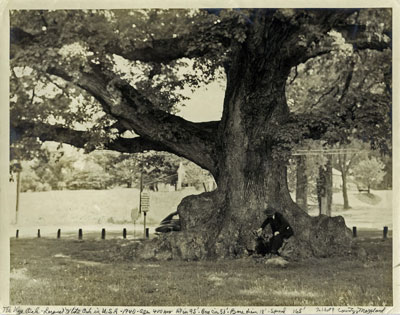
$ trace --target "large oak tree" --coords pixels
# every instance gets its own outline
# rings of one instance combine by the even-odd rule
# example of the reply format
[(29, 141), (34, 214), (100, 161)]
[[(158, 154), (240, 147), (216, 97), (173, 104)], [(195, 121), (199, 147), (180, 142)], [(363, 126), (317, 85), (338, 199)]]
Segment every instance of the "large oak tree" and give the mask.
[[(153, 150), (170, 152), (187, 159), (210, 171), (219, 186), (215, 191), (185, 198), (179, 208), (183, 231), (165, 236), (147, 245), (147, 256), (193, 259), (240, 256), (254, 246), (252, 231), (261, 225), (265, 205), (271, 205), (283, 213), (293, 227), (295, 234), (285, 249), (288, 256), (321, 256), (349, 252), (351, 244), (351, 236), (342, 217), (310, 217), (292, 201), (287, 187), (286, 166), (292, 146), (305, 138), (341, 142), (349, 136), (372, 137), (390, 131), (389, 103), (372, 90), (362, 96), (370, 101), (366, 107), (358, 101), (331, 100), (327, 107), (315, 106), (312, 98), (307, 111), (294, 111), (288, 106), (286, 89), (296, 78), (297, 67), (313, 60), (335, 64), (335, 58), (343, 61), (340, 50), (343, 43), (350, 44), (353, 52), (379, 51), (383, 63), (390, 65), (391, 11), (386, 9), (254, 9), (240, 10), (89, 10), (17, 11), (11, 12), (11, 119), (13, 154), (20, 156), (33, 148), (36, 140), (65, 142), (89, 151), (99, 148), (131, 153)], [(221, 121), (194, 123), (176, 115), (176, 105), (186, 99), (180, 89), (210, 82), (219, 76), (226, 76), (226, 88)], [(351, 83), (348, 77), (340, 77), (331, 82), (345, 92)], [(390, 70), (382, 72), (381, 83), (391, 85)], [(136, 137), (126, 137), (129, 132)]]

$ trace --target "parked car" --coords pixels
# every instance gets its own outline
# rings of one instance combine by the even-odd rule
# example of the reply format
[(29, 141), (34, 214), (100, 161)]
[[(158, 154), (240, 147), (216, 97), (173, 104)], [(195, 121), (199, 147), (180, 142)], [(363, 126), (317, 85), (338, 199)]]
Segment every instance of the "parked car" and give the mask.
[(181, 229), (181, 225), (178, 212), (176, 211), (166, 217), (160, 222), (160, 226), (159, 226), (155, 229), (156, 233), (166, 233), (174, 231), (180, 231)]

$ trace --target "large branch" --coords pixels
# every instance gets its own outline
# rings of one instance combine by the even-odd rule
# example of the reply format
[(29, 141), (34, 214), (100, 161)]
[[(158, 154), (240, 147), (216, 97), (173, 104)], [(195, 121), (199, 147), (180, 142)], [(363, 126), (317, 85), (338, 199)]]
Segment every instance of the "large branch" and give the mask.
[(65, 80), (69, 81), (85, 90), (98, 100), (104, 110), (118, 120), (125, 126), (127, 130), (132, 130), (143, 138), (152, 142), (157, 143), (162, 146), (164, 150), (186, 158), (207, 169), (213, 173), (216, 173), (216, 153), (215, 138), (218, 122), (202, 123), (194, 123), (186, 120), (178, 116), (170, 114), (161, 110), (156, 107), (145, 97), (128, 83), (118, 77), (114, 74), (94, 64), (92, 66), (93, 72), (82, 72), (72, 75), (59, 68), (52, 68), (47, 70), (50, 74), (59, 76)]
[[(230, 33), (225, 30), (234, 27), (239, 27), (236, 23), (236, 18), (226, 18), (219, 22), (191, 33), (181, 35), (177, 37), (155, 39), (151, 41), (137, 45), (132, 44), (128, 49), (117, 40), (110, 40), (104, 47), (106, 53), (118, 55), (132, 61), (167, 63), (184, 57), (191, 58), (201, 57), (209, 53), (211, 49), (215, 49), (217, 43), (221, 43), (223, 47), (229, 47), (231, 40)], [(16, 27), (12, 27), (10, 40), (11, 46), (11, 60), (14, 56), (14, 46), (19, 46), (20, 49), (26, 50), (32, 45), (38, 44), (45, 42), (51, 45), (58, 45), (58, 49), (61, 42), (54, 42), (50, 43), (45, 39), (51, 35), (45, 33), (31, 34), (20, 28)], [(99, 35), (97, 31), (91, 31), (86, 28), (80, 28), (78, 34), (79, 38), (94, 38)], [(89, 41), (86, 42), (94, 53), (98, 50), (98, 45), (93, 44)], [(209, 41), (210, 45), (205, 44)]]
[[(238, 27), (236, 18), (226, 18), (218, 22), (209, 26), (187, 34), (183, 34), (177, 37), (157, 39), (145, 43), (146, 47), (138, 47), (133, 46), (129, 49), (123, 49), (121, 44), (115, 41), (110, 41), (105, 47), (107, 53), (119, 55), (129, 60), (135, 61), (150, 62), (167, 63), (184, 57), (189, 58), (201, 57), (205, 55), (219, 42), (224, 47), (228, 47), (231, 41), (230, 34), (226, 32), (226, 29), (232, 29), (232, 27)], [(209, 41), (210, 45), (205, 44)]]
[(34, 122), (23, 120), (12, 119), (10, 123), (11, 131), (14, 136), (12, 140), (17, 141), (22, 138), (26, 137), (33, 138), (38, 138), (42, 141), (53, 141), (70, 144), (78, 148), (84, 148), (89, 141), (89, 134), (88, 132), (69, 129), (59, 125), (52, 125), (36, 121)]
[(282, 41), (281, 47), (279, 52), (286, 64), (292, 67), (296, 66), (301, 63), (305, 63), (309, 59), (314, 58), (329, 53), (333, 48), (327, 40), (327, 33), (338, 23), (344, 24), (346, 19), (356, 11), (355, 9), (336, 9), (332, 10), (326, 9), (281, 9), (274, 12), (272, 25), (276, 34), (280, 34), (275, 39), (276, 42)]
[[(96, 146), (87, 147), (88, 143), (92, 140), (93, 134), (89, 131), (76, 130), (59, 125), (53, 125), (45, 123), (37, 122), (19, 121), (13, 120), (11, 124), (12, 131), (14, 135), (14, 140), (18, 140), (24, 137), (30, 137), (39, 138), (42, 142), (47, 141), (52, 141), (69, 144), (77, 148), (82, 148), (91, 151), (96, 149)], [(127, 138), (119, 137), (101, 145), (101, 148), (125, 153), (139, 153), (150, 150), (159, 151), (168, 151), (168, 148), (159, 143), (141, 137)]]
[(368, 49), (372, 50), (383, 51), (386, 49), (391, 48), (391, 38), (387, 35), (388, 33), (384, 31), (382, 34), (378, 34), (374, 33), (368, 31), (365, 26), (359, 25), (347, 24), (349, 25), (339, 25), (334, 28), (342, 34), (346, 41), (348, 43), (353, 45), (353, 50), (355, 51)]
[(283, 23), (282, 28), (290, 30), (290, 37), (283, 46), (282, 56), (286, 56), (287, 63), (293, 66), (303, 63), (310, 59), (329, 53), (334, 47), (326, 41), (328, 33), (333, 30), (341, 33), (348, 44), (352, 44), (355, 51), (366, 49), (381, 51), (391, 47), (390, 29), (385, 29), (379, 34), (370, 30), (364, 25), (360, 23), (356, 24), (349, 18), (355, 14), (359, 14), (360, 9), (331, 9), (317, 10), (309, 9), (303, 10), (283, 9), (276, 12), (274, 17)]

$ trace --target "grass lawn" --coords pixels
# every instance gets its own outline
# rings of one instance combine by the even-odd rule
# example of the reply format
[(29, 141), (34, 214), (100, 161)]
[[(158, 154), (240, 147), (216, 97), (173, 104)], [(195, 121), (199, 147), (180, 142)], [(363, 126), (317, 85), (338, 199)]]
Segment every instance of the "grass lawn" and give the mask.
[(384, 241), (360, 231), (357, 243), (366, 250), (367, 256), (362, 258), (350, 257), (338, 257), (290, 263), (287, 268), (269, 267), (251, 258), (231, 260), (191, 262), (179, 261), (141, 261), (125, 255), (126, 249), (132, 246), (132, 241), (119, 239), (78, 241), (69, 239), (11, 239), (11, 269), (10, 300), (11, 304), (37, 305), (109, 305), (132, 306), (301, 306), (375, 305), (384, 306), (392, 305), (392, 243), (390, 239)]
[[(105, 190), (79, 190), (75, 191), (71, 190), (21, 193), (17, 227), (22, 231), (28, 227), (42, 228), (46, 226), (54, 226), (58, 228), (63, 228), (67, 226), (80, 227), (83, 225), (111, 225), (115, 223), (120, 224), (132, 223), (131, 214), (132, 209), (139, 208), (139, 190), (136, 189), (120, 188)], [(170, 213), (176, 210), (178, 205), (186, 195), (198, 194), (202, 192), (187, 188), (181, 191), (165, 192), (149, 192), (150, 198), (150, 210), (147, 216), (147, 224), (157, 225), (166, 216)], [(15, 198), (10, 198), (10, 202), (9, 206), (11, 219), (15, 224)], [(138, 225), (143, 223), (143, 214), (137, 220)]]

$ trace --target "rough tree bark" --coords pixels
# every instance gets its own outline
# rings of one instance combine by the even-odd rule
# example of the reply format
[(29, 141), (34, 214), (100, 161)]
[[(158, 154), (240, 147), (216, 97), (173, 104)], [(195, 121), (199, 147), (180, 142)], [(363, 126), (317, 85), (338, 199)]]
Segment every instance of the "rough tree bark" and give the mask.
[(317, 193), (318, 197), (319, 213), (324, 215), (331, 216), (332, 198), (332, 190), (333, 186), (332, 177), (332, 172), (331, 159), (328, 157), (327, 163), (323, 166), (320, 166), (319, 170), (319, 174), (317, 180)]
[(349, 209), (351, 208), (349, 202), (347, 190), (347, 177), (346, 175), (342, 173), (341, 175), (342, 179), (342, 192), (344, 204), (343, 205), (343, 209)]
[[(343, 166), (341, 170), (342, 184), (342, 190), (344, 205), (343, 203), (343, 208), (346, 209), (350, 209), (350, 207), (347, 190), (347, 171), (345, 170), (346, 166), (346, 165)], [(339, 157), (339, 163), (342, 165), (341, 157)]]

